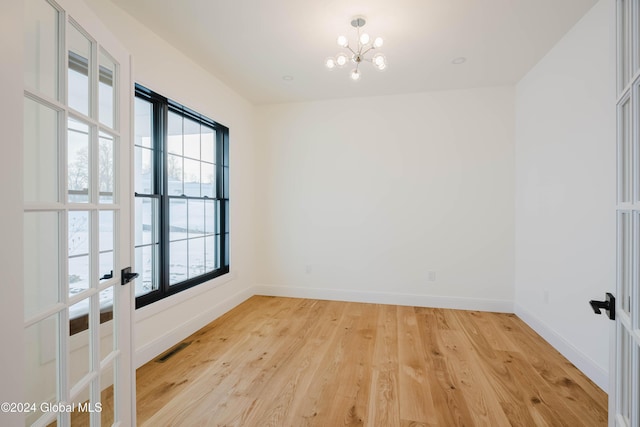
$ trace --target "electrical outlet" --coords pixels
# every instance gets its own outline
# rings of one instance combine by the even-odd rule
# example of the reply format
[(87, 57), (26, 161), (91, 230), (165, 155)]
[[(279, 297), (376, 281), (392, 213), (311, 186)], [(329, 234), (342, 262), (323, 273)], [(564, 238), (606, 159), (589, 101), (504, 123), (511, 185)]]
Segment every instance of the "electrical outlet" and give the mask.
[(437, 281), (436, 280), (436, 272), (434, 271), (429, 271), (428, 274), (428, 281), (433, 282)]

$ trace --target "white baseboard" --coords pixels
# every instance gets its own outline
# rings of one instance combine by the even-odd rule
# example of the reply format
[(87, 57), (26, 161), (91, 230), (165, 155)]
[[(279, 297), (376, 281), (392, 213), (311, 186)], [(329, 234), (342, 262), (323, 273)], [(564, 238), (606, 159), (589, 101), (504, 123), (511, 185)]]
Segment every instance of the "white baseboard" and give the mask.
[(356, 302), (413, 306), (456, 309), (513, 313), (513, 302), (509, 300), (501, 300), (474, 298), (449, 297), (380, 292), (362, 291), (352, 291), (337, 289), (328, 289), (293, 287), (288, 287), (272, 285), (257, 285), (252, 288), (254, 295), (275, 296)]
[(609, 377), (608, 372), (579, 350), (544, 322), (520, 305), (515, 303), (515, 314), (519, 317), (565, 357), (605, 392), (608, 392), (609, 382)]
[(251, 288), (246, 288), (214, 306), (209, 310), (199, 315), (171, 330), (167, 332), (157, 339), (145, 345), (135, 352), (134, 360), (136, 369), (143, 365), (205, 326), (214, 320), (232, 309), (254, 295)]

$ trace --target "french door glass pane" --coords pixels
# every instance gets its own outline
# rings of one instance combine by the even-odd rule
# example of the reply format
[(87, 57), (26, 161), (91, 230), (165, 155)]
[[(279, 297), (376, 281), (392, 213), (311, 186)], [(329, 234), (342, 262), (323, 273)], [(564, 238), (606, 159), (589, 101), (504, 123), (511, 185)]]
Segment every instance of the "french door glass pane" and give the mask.
[(104, 51), (100, 50), (99, 59), (99, 83), (98, 87), (99, 103), (99, 121), (103, 124), (114, 129), (115, 88), (115, 79), (116, 67), (114, 61)]
[(87, 116), (90, 116), (91, 94), (90, 75), (93, 68), (92, 57), (92, 42), (73, 25), (67, 25), (68, 59), (68, 106)]
[(69, 372), (70, 386), (73, 387), (90, 371), (90, 344), (89, 340), (91, 323), (87, 320), (90, 314), (90, 298), (87, 298), (69, 307), (69, 319), (86, 319), (86, 323), (82, 330), (87, 330), (69, 337)]
[(24, 39), (24, 68), (25, 86), (53, 99), (58, 99), (59, 95), (58, 75), (59, 71), (59, 57), (58, 53), (59, 39), (59, 12), (47, 2), (42, 0), (25, 0)]
[(28, 98), (24, 98), (24, 198), (26, 202), (57, 202), (59, 198), (58, 183), (59, 170), (58, 163), (58, 112)]
[(100, 359), (102, 360), (108, 356), (114, 349), (114, 327), (113, 329), (114, 322), (112, 321), (113, 315), (113, 296), (114, 287), (110, 286), (99, 293), (100, 319)]
[(632, 247), (632, 215), (628, 212), (620, 212), (618, 217), (619, 237), (619, 249), (618, 258), (619, 266), (620, 294), (619, 296), (621, 309), (628, 314), (631, 312), (631, 298), (632, 268), (633, 267), (631, 255)]
[(99, 134), (99, 155), (98, 162), (99, 168), (98, 172), (99, 186), (99, 203), (114, 203), (115, 174), (114, 173), (114, 138), (113, 136), (101, 131)]
[(631, 21), (631, 0), (618, 0), (618, 31), (620, 35), (618, 49), (618, 88), (620, 93), (626, 87), (629, 82), (631, 75), (631, 38), (632, 34)]
[(114, 376), (115, 372), (112, 365), (110, 365), (104, 369), (104, 373), (101, 377), (101, 386), (102, 389), (100, 402), (102, 406), (100, 412), (101, 426), (110, 426), (114, 423), (115, 417), (114, 408), (115, 410), (113, 391), (113, 386), (115, 378)]
[(89, 201), (89, 190), (90, 179), (89, 166), (90, 162), (89, 145), (90, 137), (88, 125), (70, 117), (68, 121), (68, 151), (67, 155), (68, 195), (69, 202), (74, 203), (85, 203)]
[(80, 410), (81, 406), (87, 409), (90, 402), (90, 390), (92, 383), (98, 379), (92, 381), (89, 385), (83, 388), (72, 401), (73, 406), (74, 410), (70, 415), (71, 419), (71, 426), (88, 426), (93, 425), (90, 420), (91, 414), (88, 410), (82, 411)]
[(619, 406), (618, 411), (625, 419), (629, 424), (631, 417), (632, 403), (631, 399), (632, 369), (631, 371), (632, 365), (631, 357), (632, 353), (631, 340), (625, 328), (621, 327), (620, 341), (619, 364), (618, 368), (620, 372), (618, 379), (620, 379), (620, 384), (618, 384), (618, 396)]
[(99, 245), (100, 249), (99, 262), (99, 269), (98, 276), (99, 280), (106, 280), (113, 277), (114, 267), (114, 257), (115, 217), (113, 211), (99, 211)]
[(72, 296), (77, 294), (90, 287), (90, 260), (89, 256), (90, 238), (90, 215), (88, 211), (69, 211), (68, 216), (68, 244), (69, 252), (68, 267), (69, 295)]
[(619, 148), (619, 154), (620, 158), (618, 168), (619, 203), (625, 203), (631, 201), (632, 193), (632, 178), (633, 174), (632, 163), (632, 133), (631, 100), (629, 96), (620, 107), (619, 116), (620, 123)]
[(24, 338), (25, 347), (24, 351), (25, 397), (24, 402), (36, 402), (35, 412), (26, 412), (25, 417), (26, 425), (32, 425), (37, 419), (43, 415), (41, 404), (46, 403), (50, 404), (57, 401), (57, 383), (56, 368), (58, 360), (58, 313), (30, 326), (25, 329)]
[(60, 272), (59, 268), (60, 258), (60, 245), (59, 214), (55, 212), (25, 212), (24, 217), (24, 259), (29, 261), (24, 263), (24, 290), (25, 318), (29, 318), (41, 312), (59, 301), (60, 283)]

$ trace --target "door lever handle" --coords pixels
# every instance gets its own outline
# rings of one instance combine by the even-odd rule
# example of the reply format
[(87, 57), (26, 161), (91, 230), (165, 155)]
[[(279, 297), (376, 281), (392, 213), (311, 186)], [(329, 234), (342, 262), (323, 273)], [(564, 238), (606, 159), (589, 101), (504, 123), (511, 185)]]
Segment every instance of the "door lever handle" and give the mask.
[(139, 273), (137, 273), (131, 272), (131, 267), (127, 267), (121, 271), (121, 285), (124, 285), (130, 282), (139, 276)]
[(615, 297), (610, 293), (606, 293), (606, 297), (605, 301), (599, 301), (593, 300), (589, 301), (590, 304), (595, 314), (602, 314), (601, 309), (605, 310), (610, 320), (615, 320)]

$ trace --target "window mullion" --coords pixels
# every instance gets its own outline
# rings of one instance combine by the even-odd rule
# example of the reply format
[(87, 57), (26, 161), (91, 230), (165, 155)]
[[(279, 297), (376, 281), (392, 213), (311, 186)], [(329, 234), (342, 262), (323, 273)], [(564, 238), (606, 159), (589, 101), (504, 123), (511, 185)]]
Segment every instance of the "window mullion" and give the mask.
[(167, 148), (168, 118), (168, 109), (167, 104), (157, 100), (154, 104), (154, 110), (156, 111), (154, 123), (154, 135), (156, 146), (156, 158), (159, 173), (156, 173), (156, 191), (160, 196), (160, 210), (159, 214), (160, 228), (160, 254), (161, 264), (159, 270), (159, 287), (163, 298), (169, 291), (169, 267), (169, 235), (170, 228), (169, 219), (169, 198), (167, 193), (168, 185), (168, 153)]

